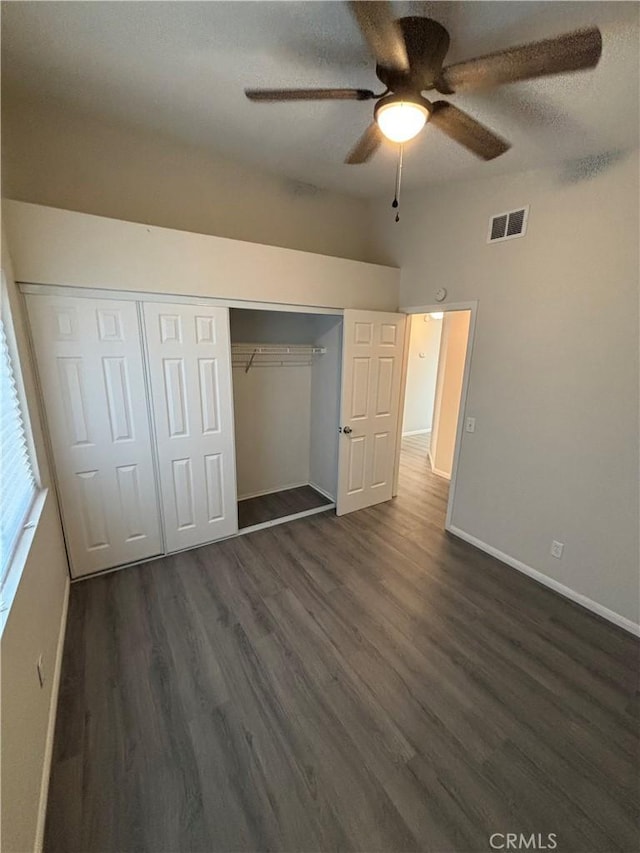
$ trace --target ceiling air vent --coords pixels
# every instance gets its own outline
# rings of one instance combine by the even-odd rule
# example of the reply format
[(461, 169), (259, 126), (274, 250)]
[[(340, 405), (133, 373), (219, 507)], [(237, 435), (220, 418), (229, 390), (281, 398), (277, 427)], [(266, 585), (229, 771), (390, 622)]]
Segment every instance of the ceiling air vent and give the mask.
[(526, 232), (528, 214), (529, 206), (493, 216), (490, 220), (487, 242), (499, 242), (523, 236)]

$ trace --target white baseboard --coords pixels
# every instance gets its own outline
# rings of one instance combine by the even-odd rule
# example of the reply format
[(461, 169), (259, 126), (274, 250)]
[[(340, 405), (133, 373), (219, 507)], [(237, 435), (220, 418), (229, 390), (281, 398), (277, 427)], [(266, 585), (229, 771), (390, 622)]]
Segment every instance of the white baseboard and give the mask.
[(278, 492), (301, 487), (309, 484), (307, 480), (305, 481), (283, 485), (276, 488), (271, 488), (259, 491), (236, 496), (238, 502), (249, 499), (277, 493)]
[(559, 582), (537, 570), (467, 533), (454, 525), (447, 526), (448, 532), (496, 558), (507, 565), (530, 577), (539, 583), (549, 588), (636, 636), (640, 636), (640, 625)]
[(45, 745), (45, 750), (43, 764), (34, 849), (34, 853), (41, 853), (43, 847), (45, 823), (55, 730), (62, 665), (68, 611), (70, 588), (70, 581), (67, 577), (65, 588), (64, 599), (58, 638), (49, 710), (49, 717)]
[(428, 434), (432, 432), (431, 428), (427, 429), (423, 429), (408, 431), (402, 433), (402, 437), (408, 437), (417, 435)]
[(431, 468), (433, 473), (438, 476), (449, 481), (451, 480), (451, 474), (440, 469), (435, 468), (432, 463)]
[(427, 455), (432, 472), (438, 476), (449, 481), (451, 480), (451, 473), (437, 468), (434, 466), (433, 459), (430, 448)]
[(336, 496), (331, 494), (330, 493), (313, 482), (309, 482), (308, 485), (320, 494), (325, 497), (333, 503), (336, 501)]

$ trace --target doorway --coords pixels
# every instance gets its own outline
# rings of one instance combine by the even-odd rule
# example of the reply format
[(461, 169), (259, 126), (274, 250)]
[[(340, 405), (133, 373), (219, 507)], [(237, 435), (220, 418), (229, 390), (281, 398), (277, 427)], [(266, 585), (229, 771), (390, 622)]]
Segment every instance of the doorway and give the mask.
[(461, 440), (467, 377), (470, 360), (475, 305), (437, 307), (437, 310), (410, 309), (406, 346), (406, 374), (397, 492), (401, 495), (423, 489), (431, 493), (431, 502), (426, 503), (426, 511), (439, 526), (447, 526), (453, 502), (454, 480), (459, 445)]
[(238, 527), (244, 532), (334, 508), (337, 493), (338, 419), (342, 325), (342, 316), (232, 307), (229, 311), (233, 385)]

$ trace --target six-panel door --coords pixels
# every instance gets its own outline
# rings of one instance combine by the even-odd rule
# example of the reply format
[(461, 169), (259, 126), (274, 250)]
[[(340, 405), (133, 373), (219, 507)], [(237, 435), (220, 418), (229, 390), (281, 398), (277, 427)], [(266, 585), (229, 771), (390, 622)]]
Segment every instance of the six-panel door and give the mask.
[(391, 499), (397, 438), (400, 427), (400, 394), (405, 315), (370, 311), (345, 310), (343, 328), (343, 352), (340, 435), (337, 510), (340, 515)]
[(38, 295), (28, 295), (27, 302), (53, 454), (72, 574), (76, 577), (163, 553), (155, 482), (137, 310), (135, 302)]
[(237, 515), (232, 388), (228, 308), (166, 303), (145, 303), (143, 307), (151, 384), (167, 551), (171, 552), (212, 541), (237, 532)]

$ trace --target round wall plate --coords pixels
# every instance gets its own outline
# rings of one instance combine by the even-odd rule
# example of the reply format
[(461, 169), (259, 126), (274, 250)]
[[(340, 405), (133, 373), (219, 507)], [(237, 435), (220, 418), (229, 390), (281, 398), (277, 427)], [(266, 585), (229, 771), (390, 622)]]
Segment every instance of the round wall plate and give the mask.
[(435, 295), (435, 298), (437, 302), (441, 302), (446, 298), (447, 294), (447, 290), (444, 288), (439, 288)]

